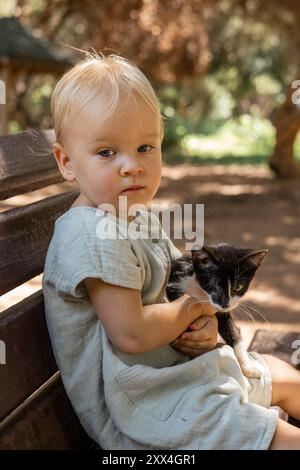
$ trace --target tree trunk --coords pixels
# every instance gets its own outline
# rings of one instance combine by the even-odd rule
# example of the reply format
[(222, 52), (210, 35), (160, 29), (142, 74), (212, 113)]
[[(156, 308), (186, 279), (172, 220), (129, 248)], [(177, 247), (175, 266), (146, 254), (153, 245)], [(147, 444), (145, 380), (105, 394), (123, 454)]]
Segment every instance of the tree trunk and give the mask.
[(293, 103), (292, 100), (292, 94), (296, 91), (290, 85), (286, 94), (286, 99), (282, 106), (278, 110), (275, 119), (273, 123), (276, 130), (276, 141), (274, 151), (269, 161), (269, 165), (270, 167), (278, 177), (287, 178), (300, 177), (300, 166), (294, 161), (294, 144), (298, 131), (300, 128), (300, 106)]

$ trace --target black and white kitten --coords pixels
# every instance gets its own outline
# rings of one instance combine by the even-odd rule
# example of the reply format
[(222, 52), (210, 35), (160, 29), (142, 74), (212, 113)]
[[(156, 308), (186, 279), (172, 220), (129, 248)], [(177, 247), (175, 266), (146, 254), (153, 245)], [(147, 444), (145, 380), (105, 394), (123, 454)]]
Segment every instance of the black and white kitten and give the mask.
[(248, 377), (261, 377), (261, 370), (251, 360), (241, 339), (240, 330), (235, 324), (230, 312), (237, 308), (241, 299), (247, 291), (250, 283), (266, 254), (268, 250), (241, 249), (225, 243), (221, 243), (214, 245), (204, 246), (200, 249), (191, 250), (191, 256), (184, 256), (172, 261), (170, 274), (166, 289), (167, 296), (170, 301), (175, 300), (186, 292), (187, 286), (194, 273), (201, 288), (207, 293), (209, 301), (217, 310), (218, 326), (218, 331), (227, 344), (233, 348), (244, 375)]

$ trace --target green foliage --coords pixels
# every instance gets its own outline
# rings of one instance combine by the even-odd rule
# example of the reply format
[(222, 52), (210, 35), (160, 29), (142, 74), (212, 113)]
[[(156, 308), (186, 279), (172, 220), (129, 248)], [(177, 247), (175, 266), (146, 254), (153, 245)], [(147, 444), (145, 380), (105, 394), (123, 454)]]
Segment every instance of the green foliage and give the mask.
[(22, 129), (22, 128), (18, 121), (14, 120), (11, 120), (9, 123), (9, 133), (13, 135), (23, 131), (25, 129)]
[(179, 162), (187, 161), (195, 163), (226, 163), (264, 163), (271, 152), (275, 141), (275, 131), (269, 120), (256, 118), (249, 115), (242, 115), (237, 118), (231, 118), (226, 122), (211, 135), (197, 134), (190, 134), (182, 138), (177, 148), (167, 151), (164, 156), (164, 161), (171, 163), (176, 161)]
[[(133, 0), (123, 3), (103, 0), (99, 10), (97, 1), (89, 0), (89, 9), (80, 1), (74, 1), (74, 8), (68, 8), (68, 4), (62, 0), (51, 2), (44, 0), (8, 0), (0, 5), (0, 15), (17, 13), (21, 21), (36, 33), (48, 37), (53, 41), (85, 49), (92, 47), (101, 50), (106, 46), (135, 61), (147, 74), (152, 81), (156, 80), (165, 126), (163, 150), (166, 161), (220, 161), (263, 162), (272, 153), (275, 137), (271, 122), (277, 107), (283, 102), (286, 85), (296, 77), (296, 72), (299, 68), (296, 40), (298, 36), (299, 9), (294, 2), (281, 2), (274, 0), (275, 8), (270, 1), (252, 0), (220, 0), (212, 2), (195, 2), (188, 0), (165, 2), (137, 2)], [(27, 127), (51, 127), (49, 101), (56, 79), (49, 76), (36, 76), (28, 82), (26, 95), (22, 98), (18, 113), (9, 124), (12, 133)], [(296, 155), (300, 155), (300, 137), (295, 144)]]
[(205, 101), (208, 97), (205, 94), (201, 84), (193, 83), (193, 85), (188, 87), (176, 85), (160, 85), (158, 92), (161, 104), (161, 111), (164, 117), (164, 129), (165, 131), (163, 148), (172, 148), (177, 145), (180, 140), (187, 134), (198, 132), (200, 129), (199, 115), (204, 112)]
[[(266, 165), (275, 143), (275, 130), (270, 121), (271, 120), (258, 118), (249, 115), (242, 115), (237, 118), (231, 118), (213, 133), (209, 135), (199, 134), (193, 134), (187, 135), (182, 138), (177, 146), (170, 149), (167, 148), (163, 155), (164, 162), (172, 164), (177, 163), (208, 164), (261, 164)], [(295, 156), (297, 161), (300, 162), (300, 134), (295, 143)]]
[(0, 2), (0, 16), (11, 16), (13, 13), (15, 9), (16, 5), (16, 0), (6, 0), (2, 2)]
[(275, 131), (269, 120), (258, 119), (246, 114), (229, 120), (212, 135), (208, 136), (198, 135), (187, 135), (181, 142), (181, 146), (186, 155), (199, 155), (212, 156), (218, 158), (224, 153), (238, 156), (259, 155), (266, 155), (271, 152), (275, 141)]
[(248, 157), (253, 155), (266, 157), (270, 155), (275, 141), (274, 129), (268, 117), (274, 108), (280, 103), (284, 96), (281, 84), (268, 73), (262, 73), (251, 78), (241, 91), (242, 86), (241, 78), (236, 67), (224, 67), (214, 73), (208, 74), (200, 81), (189, 87), (169, 86), (160, 88), (160, 99), (162, 103), (162, 112), (165, 117), (165, 137), (163, 150), (167, 160), (174, 159), (174, 154), (186, 157), (221, 158), (223, 154), (234, 156)]

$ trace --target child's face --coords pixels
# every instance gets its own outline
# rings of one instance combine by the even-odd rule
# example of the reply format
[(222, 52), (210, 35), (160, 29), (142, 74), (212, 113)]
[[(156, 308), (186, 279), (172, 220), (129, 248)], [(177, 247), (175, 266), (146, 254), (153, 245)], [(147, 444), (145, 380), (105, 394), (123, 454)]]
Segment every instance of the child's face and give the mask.
[[(59, 164), (63, 176), (70, 181), (77, 179), (80, 191), (80, 195), (77, 201), (81, 205), (88, 205), (96, 207), (103, 203), (109, 203), (113, 205), (118, 216), (119, 195), (127, 196), (127, 205), (128, 209), (132, 204), (148, 204), (156, 193), (160, 183), (161, 173), (161, 149), (160, 116), (153, 111), (140, 99), (136, 97), (136, 106), (133, 99), (129, 102), (120, 102), (115, 112), (106, 119), (101, 113), (101, 102), (94, 102), (87, 105), (70, 124), (64, 145), (63, 152), (55, 151), (55, 156)], [(134, 185), (142, 185), (143, 189), (132, 191), (123, 191)]]

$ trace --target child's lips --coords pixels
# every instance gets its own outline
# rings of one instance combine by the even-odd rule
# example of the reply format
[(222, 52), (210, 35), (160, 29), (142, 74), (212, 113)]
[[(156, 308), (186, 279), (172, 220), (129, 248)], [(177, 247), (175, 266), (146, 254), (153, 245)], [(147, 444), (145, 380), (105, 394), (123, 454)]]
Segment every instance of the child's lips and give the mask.
[(122, 191), (122, 192), (133, 191), (137, 191), (145, 188), (142, 186), (133, 186), (131, 187), (130, 187)]

